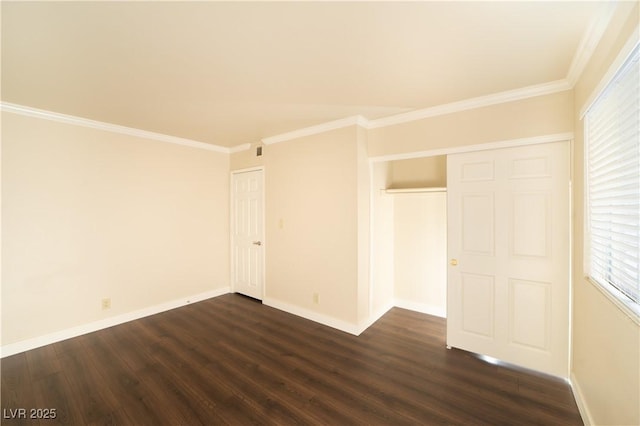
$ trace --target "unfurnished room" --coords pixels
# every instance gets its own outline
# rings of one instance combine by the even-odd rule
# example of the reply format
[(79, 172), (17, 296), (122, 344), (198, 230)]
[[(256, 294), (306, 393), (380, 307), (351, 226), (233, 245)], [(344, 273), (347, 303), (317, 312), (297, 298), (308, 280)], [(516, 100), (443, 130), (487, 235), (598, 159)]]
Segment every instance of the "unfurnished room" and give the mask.
[(8, 425), (245, 425), (403, 425), (640, 425), (640, 1), (41, 1), (0, 1), (1, 27), (1, 262), (0, 337), (1, 423)]

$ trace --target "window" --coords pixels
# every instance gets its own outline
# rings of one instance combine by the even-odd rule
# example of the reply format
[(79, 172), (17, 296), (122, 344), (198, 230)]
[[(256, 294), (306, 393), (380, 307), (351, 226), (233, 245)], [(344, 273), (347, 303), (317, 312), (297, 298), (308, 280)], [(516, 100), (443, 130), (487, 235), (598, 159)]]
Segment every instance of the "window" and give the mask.
[(637, 44), (627, 59), (598, 96), (585, 115), (586, 165), (586, 253), (589, 278), (607, 290), (619, 301), (634, 311), (636, 315), (640, 314), (640, 278), (639, 274), (640, 252), (640, 49)]

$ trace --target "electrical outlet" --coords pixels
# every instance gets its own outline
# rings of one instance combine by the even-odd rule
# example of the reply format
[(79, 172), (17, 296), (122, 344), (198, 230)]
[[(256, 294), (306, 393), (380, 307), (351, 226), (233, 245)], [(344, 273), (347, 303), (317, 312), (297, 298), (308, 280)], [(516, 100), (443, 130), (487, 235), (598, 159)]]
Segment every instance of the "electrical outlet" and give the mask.
[(313, 302), (314, 304), (318, 304), (319, 302), (319, 294), (317, 293), (313, 293)]
[(103, 298), (102, 301), (101, 306), (102, 304), (102, 310), (107, 310), (111, 308), (111, 299), (109, 298)]

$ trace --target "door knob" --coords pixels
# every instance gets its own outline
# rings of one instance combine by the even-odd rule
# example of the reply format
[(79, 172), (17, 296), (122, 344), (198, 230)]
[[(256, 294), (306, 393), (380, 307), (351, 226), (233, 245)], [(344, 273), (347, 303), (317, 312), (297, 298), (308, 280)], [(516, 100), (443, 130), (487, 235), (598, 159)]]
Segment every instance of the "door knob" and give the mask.
[(451, 259), (450, 261), (450, 265), (453, 266), (457, 266), (458, 264), (458, 260), (456, 259)]
[(261, 241), (254, 241), (253, 244), (259, 246), (263, 245), (262, 244)]

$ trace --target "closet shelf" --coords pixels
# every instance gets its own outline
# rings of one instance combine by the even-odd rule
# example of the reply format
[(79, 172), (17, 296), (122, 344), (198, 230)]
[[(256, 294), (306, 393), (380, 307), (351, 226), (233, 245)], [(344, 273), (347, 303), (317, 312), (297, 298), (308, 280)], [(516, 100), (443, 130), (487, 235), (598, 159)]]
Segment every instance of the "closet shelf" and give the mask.
[(421, 193), (442, 192), (446, 192), (447, 189), (444, 187), (426, 187), (422, 188), (408, 188), (388, 189), (384, 189), (380, 191), (389, 194), (396, 194), (417, 193)]

